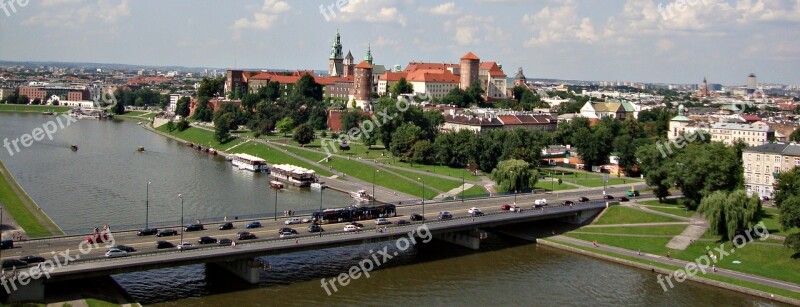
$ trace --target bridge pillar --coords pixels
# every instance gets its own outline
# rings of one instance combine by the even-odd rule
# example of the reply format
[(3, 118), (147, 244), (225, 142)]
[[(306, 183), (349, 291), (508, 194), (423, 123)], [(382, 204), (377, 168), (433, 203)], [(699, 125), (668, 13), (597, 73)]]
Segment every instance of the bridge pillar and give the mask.
[(229, 272), (251, 284), (258, 284), (260, 280), (259, 271), (264, 265), (256, 258), (252, 259), (244, 259), (221, 262), (214, 262), (213, 264), (228, 271)]
[(560, 218), (560, 221), (575, 225), (581, 225), (592, 218), (597, 214), (606, 208), (597, 208), (595, 209), (589, 209), (578, 212), (576, 215)]
[(440, 240), (453, 244), (475, 250), (477, 250), (480, 248), (480, 240), (485, 238), (489, 235), (485, 232), (477, 229), (474, 230), (454, 232), (442, 233), (433, 235), (434, 238)]
[(29, 301), (43, 301), (45, 298), (45, 288), (43, 279), (29, 279), (29, 284), (21, 285), (18, 280), (11, 280), (17, 283), (13, 286), (9, 284), (3, 285), (9, 287), (8, 290), (4, 289), (0, 291), (5, 291), (11, 290), (8, 292), (7, 301), (10, 303)]

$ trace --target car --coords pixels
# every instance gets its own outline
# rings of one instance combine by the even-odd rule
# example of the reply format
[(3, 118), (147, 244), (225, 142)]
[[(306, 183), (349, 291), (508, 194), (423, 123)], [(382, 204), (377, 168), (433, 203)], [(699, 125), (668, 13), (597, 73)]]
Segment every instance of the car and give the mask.
[(762, 196), (762, 201), (769, 201), (770, 199), (770, 197), (768, 196)]
[(107, 233), (97, 233), (92, 236), (86, 238), (84, 242), (91, 243), (101, 243), (105, 242), (109, 240), (109, 237)]
[(155, 235), (158, 233), (158, 229), (156, 228), (142, 228), (144, 229), (140, 229), (137, 233), (137, 236), (148, 236)]
[(294, 229), (286, 227), (284, 227), (279, 229), (278, 234), (290, 233), (297, 234), (298, 232)]
[(308, 227), (308, 232), (314, 233), (317, 232), (321, 232), (325, 230), (320, 226), (322, 225), (317, 224), (313, 224)]
[(627, 192), (627, 196), (630, 197), (640, 196), (640, 194), (638, 190), (630, 190), (628, 191)]
[(2, 261), (2, 268), (5, 269), (9, 269), (17, 267), (23, 267), (27, 266), (27, 262), (17, 259), (7, 259)]
[(156, 248), (158, 249), (171, 248), (176, 247), (171, 242), (165, 241), (157, 241), (156, 244)]
[(298, 233), (292, 229), (292, 232), (283, 232), (279, 234), (280, 239), (281, 238), (284, 238), (293, 237), (298, 235)]
[(110, 258), (123, 257), (128, 255), (128, 252), (118, 249), (110, 249), (105, 253), (105, 257)]
[(581, 197), (577, 200), (580, 202), (588, 202), (589, 200), (589, 198), (584, 196)]
[(625, 202), (629, 201), (629, 198), (622, 196), (624, 197), (620, 197), (617, 199), (621, 202)]
[(222, 238), (224, 239), (219, 239), (217, 242), (218, 245), (223, 246), (228, 246), (232, 245), (233, 240), (226, 238)]
[(283, 223), (286, 225), (299, 224), (303, 222), (298, 218), (291, 218), (287, 220)]
[(500, 206), (500, 209), (506, 211), (511, 209), (511, 205), (509, 204), (505, 204)]
[(355, 226), (359, 228), (364, 228), (364, 225), (360, 223), (355, 222), (351, 222), (346, 225), (351, 225)]
[(481, 212), (482, 213), (480, 209), (476, 207), (471, 207), (468, 211), (469, 214), (473, 214), (477, 212)]
[(538, 208), (543, 207), (547, 205), (547, 200), (545, 199), (538, 199), (534, 201), (533, 208)]
[(614, 196), (610, 195), (604, 195), (604, 197), (603, 198), (607, 200), (614, 200), (615, 198)]
[(247, 240), (256, 239), (256, 235), (249, 232), (239, 232), (237, 235), (237, 239), (240, 240)]
[(423, 221), (426, 219), (421, 214), (417, 214), (415, 213), (410, 215), (410, 220), (413, 221)]
[(379, 218), (375, 220), (375, 224), (378, 225), (382, 225), (393, 224), (390, 221), (385, 218)]
[(362, 229), (354, 225), (346, 225), (343, 229), (343, 231), (348, 232), (356, 232), (361, 230)]
[(234, 229), (233, 223), (231, 222), (227, 222), (223, 224), (222, 224), (217, 228), (220, 230), (225, 230)]
[(28, 255), (30, 256), (25, 256), (18, 259), (22, 261), (23, 261), (29, 264), (45, 262), (46, 260), (44, 257), (32, 255)]
[(410, 222), (401, 219), (401, 220), (396, 221), (396, 225), (400, 226), (401, 225), (411, 224), (410, 223)]
[(574, 202), (570, 200), (564, 200), (563, 202), (562, 200), (562, 205), (566, 206), (570, 206), (574, 205)]
[(0, 250), (4, 249), (8, 249), (13, 248), (13, 240), (7, 239), (5, 240), (0, 241)]
[(262, 224), (260, 222), (256, 221), (248, 223), (245, 227), (246, 229), (261, 228), (262, 226)]
[(124, 245), (115, 245), (109, 248), (110, 249), (117, 249), (125, 251), (129, 253), (134, 251), (136, 250), (132, 247)]
[(439, 221), (440, 220), (452, 219), (453, 217), (451, 213), (447, 211), (441, 211), (443, 212), (439, 212), (438, 217)]
[(203, 225), (201, 224), (189, 224), (191, 225), (187, 225), (184, 229), (184, 231), (188, 232), (205, 230)]
[(156, 235), (157, 237), (172, 236), (176, 235), (178, 234), (177, 230), (171, 229), (167, 229), (165, 230), (160, 230)]
[(198, 238), (198, 243), (201, 244), (211, 244), (216, 243), (219, 241), (216, 239), (211, 237), (205, 236)]
[(509, 210), (509, 211), (514, 212), (521, 212), (522, 210), (522, 208), (518, 206), (514, 205), (512, 205)]
[(310, 223), (314, 220), (311, 218), (304, 218), (300, 221), (302, 221), (302, 223)]
[(176, 247), (180, 250), (189, 250), (195, 249), (199, 248), (195, 245), (188, 242), (183, 242)]

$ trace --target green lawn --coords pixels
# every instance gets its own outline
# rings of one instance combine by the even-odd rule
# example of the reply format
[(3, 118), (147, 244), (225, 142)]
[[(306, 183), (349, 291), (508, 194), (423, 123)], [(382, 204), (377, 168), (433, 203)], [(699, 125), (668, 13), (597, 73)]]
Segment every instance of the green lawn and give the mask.
[(218, 142), (214, 137), (212, 132), (201, 128), (191, 127), (183, 131), (176, 130), (169, 132), (166, 125), (163, 125), (155, 129), (179, 138), (186, 141), (206, 147), (209, 146), (217, 150), (225, 151), (230, 148), (237, 145), (243, 141), (237, 138), (223, 143)]
[(480, 178), (478, 176), (474, 175), (465, 168), (456, 168), (448, 166), (435, 165), (431, 165), (413, 164), (413, 167), (410, 163), (404, 162), (387, 160), (391, 165), (398, 166), (406, 168), (411, 168), (423, 171), (437, 174), (444, 175), (456, 178), (457, 180), (461, 180), (462, 174), (465, 180), (472, 181), (480, 181)]
[(597, 241), (598, 244), (618, 247), (636, 251), (658, 255), (665, 255), (668, 250), (665, 246), (672, 238), (636, 237), (610, 236), (601, 234), (588, 234), (566, 233), (566, 236), (587, 241)]
[(790, 234), (796, 233), (799, 231), (796, 227), (786, 230), (784, 230), (780, 224), (779, 219), (779, 210), (775, 208), (768, 208), (764, 207), (760, 214), (761, 220), (767, 228), (769, 233), (775, 235), (786, 236)]
[(658, 200), (653, 200), (638, 202), (638, 204), (646, 207), (652, 210), (675, 215), (683, 217), (691, 217), (696, 212), (693, 210), (688, 210), (683, 206), (679, 204), (678, 199), (666, 199), (663, 203), (659, 203)]
[(108, 307), (121, 306), (118, 304), (112, 303), (102, 300), (91, 298), (86, 298), (85, 300), (88, 306), (91, 307)]
[(284, 152), (273, 149), (264, 144), (256, 142), (250, 142), (237, 147), (231, 151), (234, 153), (245, 153), (259, 157), (265, 160), (270, 164), (290, 164), (316, 171), (319, 175), (328, 177), (333, 175), (330, 171), (310, 164), (289, 155)]
[(488, 196), (488, 192), (484, 187), (479, 185), (476, 185), (471, 188), (467, 189), (462, 193), (459, 193), (459, 197), (471, 197), (484, 196)]
[(565, 171), (550, 169), (540, 170), (542, 174), (550, 177), (562, 179), (563, 182), (568, 182), (587, 187), (601, 187), (605, 184), (609, 185), (613, 185), (642, 182), (640, 179), (625, 177), (617, 177), (614, 175), (609, 175), (607, 183), (604, 183), (603, 174), (579, 171)]
[[(0, 175), (0, 202), (4, 207), (5, 209), (26, 232), (28, 237), (32, 238), (41, 237), (45, 237), (55, 235), (48, 230), (48, 229), (24, 204), (11, 187), (12, 184), (16, 185), (16, 182), (7, 182), (4, 176)], [(0, 161), (0, 169), (4, 173), (10, 173), (5, 166)]]
[(549, 191), (558, 191), (576, 189), (577, 187), (562, 183), (563, 184), (558, 184), (558, 182), (544, 181), (539, 180), (535, 186), (536, 189), (543, 189)]
[(431, 186), (434, 188), (446, 193), (451, 190), (463, 186), (461, 181), (450, 180), (432, 176), (428, 175), (424, 175), (408, 171), (404, 171), (396, 169), (388, 169), (388, 170), (414, 180), (421, 178), (424, 182), (426, 186)]
[(60, 106), (51, 106), (29, 105), (2, 104), (0, 104), (0, 112), (36, 112), (51, 111), (61, 113), (59, 112), (64, 112), (69, 111), (72, 107)]
[(610, 206), (603, 215), (595, 224), (599, 225), (620, 224), (645, 223), (675, 222), (679, 222), (680, 220), (670, 218), (645, 212), (631, 208), (620, 206)]
[(583, 227), (577, 230), (581, 232), (601, 233), (608, 234), (624, 234), (647, 235), (671, 235), (673, 236), (681, 234), (686, 228), (686, 226), (680, 225), (672, 225), (668, 226), (659, 226), (637, 227)]

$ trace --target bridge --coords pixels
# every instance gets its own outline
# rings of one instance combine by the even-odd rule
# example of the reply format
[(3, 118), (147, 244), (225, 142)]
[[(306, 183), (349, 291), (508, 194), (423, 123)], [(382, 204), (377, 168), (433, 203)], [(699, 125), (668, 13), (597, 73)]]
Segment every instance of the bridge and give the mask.
[[(104, 257), (108, 244), (100, 243), (92, 248), (91, 244), (80, 244), (88, 235), (55, 237), (15, 242), (15, 248), (2, 251), (2, 260), (31, 255), (37, 255), (62, 265), (43, 265), (40, 269), (49, 273), (38, 276), (33, 275), (39, 268), (17, 268), (13, 271), (5, 270), (1, 282), (9, 301), (40, 300), (44, 298), (45, 283), (56, 282), (202, 263), (214, 264), (251, 283), (258, 283), (260, 266), (256, 257), (303, 251), (395, 240), (428, 240), (432, 238), (473, 249), (480, 249), (480, 240), (486, 236), (482, 229), (527, 222), (556, 219), (575, 224), (581, 224), (609, 205), (603, 198), (602, 189), (592, 191), (511, 196), (429, 203), (424, 203), (425, 221), (399, 225), (393, 223), (381, 232), (372, 220), (361, 221), (365, 227), (360, 232), (343, 232), (344, 223), (324, 224), (324, 233), (306, 233), (307, 224), (284, 225), (285, 218), (261, 220), (263, 227), (255, 229), (244, 229), (248, 221), (236, 221), (232, 230), (217, 230), (219, 224), (206, 224), (206, 230), (183, 233), (183, 241), (195, 243), (202, 236), (234, 239), (238, 231), (248, 231), (256, 235), (258, 239), (241, 241), (235, 239), (235, 246), (220, 246), (216, 244), (198, 245), (198, 249), (181, 251), (175, 248), (157, 249), (154, 241), (165, 240), (177, 245), (181, 236), (159, 237), (152, 236), (137, 236), (134, 230), (114, 232), (113, 237), (116, 244), (123, 244), (137, 249), (126, 257), (108, 259)], [(423, 212), (423, 204), (409, 204), (397, 207), (397, 216), (388, 219), (394, 222)], [(281, 239), (277, 231), (285, 226), (296, 229), (299, 235)], [(502, 211), (500, 205), (511, 204), (515, 201), (523, 212)], [(533, 199), (547, 198), (549, 205), (538, 209), (532, 209)], [(438, 220), (438, 211), (450, 211), (454, 219)], [(471, 207), (480, 208), (484, 215), (474, 217), (466, 212)], [(610, 188), (607, 193), (622, 196), (627, 188)], [(582, 203), (575, 201), (580, 196), (590, 197), (591, 201)], [(572, 206), (561, 206), (561, 200), (575, 200)], [(161, 228), (182, 231), (180, 226)]]

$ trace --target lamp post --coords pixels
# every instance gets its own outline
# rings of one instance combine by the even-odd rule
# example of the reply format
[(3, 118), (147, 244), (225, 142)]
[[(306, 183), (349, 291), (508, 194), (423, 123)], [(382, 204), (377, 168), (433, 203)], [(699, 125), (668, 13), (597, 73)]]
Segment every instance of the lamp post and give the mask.
[(317, 216), (317, 221), (318, 227), (320, 227), (319, 235), (322, 237), (322, 230), (321, 232), (322, 219), (323, 213), (322, 215), (323, 207), (323, 195), (324, 188), (321, 187), (320, 192), (320, 208), (318, 218)]
[(275, 194), (274, 201), (274, 220), (277, 221), (277, 205), (278, 197), (277, 199), (278, 193), (278, 189), (276, 188), (273, 189)]
[(416, 178), (422, 182), (422, 215), (424, 218), (425, 212), (425, 186), (424, 179), (420, 178)]
[(380, 171), (378, 169), (374, 169), (376, 170), (373, 173), (372, 190), (372, 206), (376, 205), (375, 204), (376, 196), (375, 191), (375, 187), (376, 173)]
[(181, 224), (180, 222), (181, 228), (181, 233), (180, 242), (182, 245), (183, 241), (183, 235), (184, 231), (183, 227), (184, 223), (184, 203), (183, 199), (182, 194), (177, 195), (179, 196), (181, 203)]
[(151, 183), (151, 182), (148, 181), (146, 191), (146, 222), (145, 229), (149, 229), (149, 187)]
[(465, 179), (464, 170), (462, 170), (462, 190), (461, 199), (462, 203), (464, 202), (465, 194)]
[[(3, 212), (3, 208), (4, 207), (0, 206), (0, 241), (2, 241), (2, 231), (3, 225), (2, 227)], [(0, 259), (2, 259), (2, 249), (0, 249)]]

